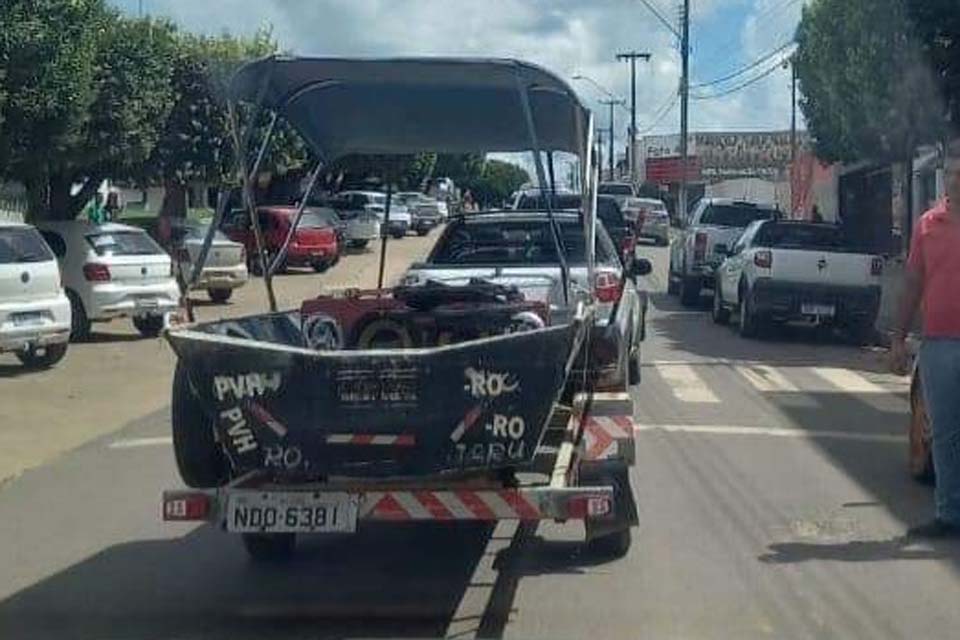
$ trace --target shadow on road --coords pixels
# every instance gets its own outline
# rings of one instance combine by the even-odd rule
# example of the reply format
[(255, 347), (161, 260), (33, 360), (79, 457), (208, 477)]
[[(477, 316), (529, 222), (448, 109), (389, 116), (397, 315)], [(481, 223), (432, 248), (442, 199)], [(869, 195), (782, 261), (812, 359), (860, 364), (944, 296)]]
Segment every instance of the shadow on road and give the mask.
[[(954, 553), (949, 553), (944, 548), (914, 546), (910, 540), (899, 537), (886, 540), (868, 541), (857, 540), (834, 544), (798, 543), (778, 543), (769, 545), (769, 552), (758, 557), (761, 562), (776, 564), (785, 564), (816, 560), (826, 560), (846, 562), (870, 562), (890, 560), (926, 560), (956, 557), (957, 545), (950, 545)], [(947, 545), (936, 545), (942, 547)]]
[(248, 561), (239, 539), (205, 526), (179, 539), (132, 542), (111, 547), (0, 602), (0, 638), (82, 638), (252, 638), (349, 636), (442, 637), (490, 536), (490, 526), (450, 527), (393, 524), (386, 535), (383, 527), (368, 527), (354, 536), (339, 538), (305, 538), (293, 562), (265, 566)]
[(887, 373), (885, 355), (879, 349), (854, 347), (845, 344), (842, 334), (798, 326), (784, 326), (772, 328), (756, 339), (741, 338), (736, 333), (737, 316), (731, 317), (730, 326), (717, 326), (711, 319), (709, 298), (703, 297), (698, 307), (688, 308), (681, 305), (678, 299), (663, 292), (650, 293), (650, 305), (657, 310), (648, 316), (648, 330), (662, 339), (667, 350), (685, 352), (697, 357), (724, 360), (753, 360), (776, 366), (780, 364), (807, 364), (819, 366), (834, 366), (878, 373)]

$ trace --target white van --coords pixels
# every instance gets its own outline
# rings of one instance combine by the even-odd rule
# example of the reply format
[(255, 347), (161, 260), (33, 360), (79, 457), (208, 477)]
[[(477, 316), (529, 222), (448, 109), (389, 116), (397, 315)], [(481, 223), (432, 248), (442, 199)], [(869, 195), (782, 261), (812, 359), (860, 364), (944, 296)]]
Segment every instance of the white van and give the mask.
[(60, 272), (55, 256), (34, 227), (21, 223), (0, 222), (0, 352), (14, 352), (21, 362), (28, 367), (42, 368), (52, 366), (61, 360), (66, 353), (70, 330), (70, 305), (62, 287)]

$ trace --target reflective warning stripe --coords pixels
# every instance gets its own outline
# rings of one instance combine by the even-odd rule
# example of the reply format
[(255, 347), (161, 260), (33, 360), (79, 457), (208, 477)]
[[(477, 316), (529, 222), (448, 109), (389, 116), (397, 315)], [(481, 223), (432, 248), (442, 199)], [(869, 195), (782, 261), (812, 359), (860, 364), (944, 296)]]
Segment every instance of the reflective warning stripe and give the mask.
[(585, 451), (587, 460), (599, 460), (614, 457), (618, 452), (618, 440), (632, 441), (634, 432), (634, 424), (631, 416), (595, 416), (587, 418), (584, 429)]
[(287, 428), (269, 413), (263, 406), (256, 402), (249, 402), (249, 411), (262, 423), (276, 433), (281, 438), (285, 437), (287, 433)]
[(478, 520), (498, 520), (502, 519), (537, 520), (544, 517), (538, 506), (524, 496), (521, 491), (513, 490), (483, 491), (421, 491), (370, 492), (365, 495), (361, 515), (367, 518), (397, 520), (451, 520), (455, 519)]
[(408, 447), (415, 446), (416, 442), (415, 434), (399, 434), (395, 435), (379, 434), (364, 434), (350, 433), (348, 434), (328, 434), (326, 437), (326, 444), (370, 445), (373, 446), (387, 446)]

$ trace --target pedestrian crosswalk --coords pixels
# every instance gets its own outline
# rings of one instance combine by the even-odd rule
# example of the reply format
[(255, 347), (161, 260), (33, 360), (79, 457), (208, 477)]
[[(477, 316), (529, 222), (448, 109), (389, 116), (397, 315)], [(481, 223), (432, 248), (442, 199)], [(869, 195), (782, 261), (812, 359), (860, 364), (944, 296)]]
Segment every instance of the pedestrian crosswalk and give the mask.
[(904, 377), (840, 367), (785, 364), (779, 365), (731, 360), (727, 361), (689, 362), (668, 361), (647, 363), (644, 367), (644, 377), (641, 386), (641, 395), (645, 386), (668, 390), (674, 401), (692, 405), (713, 405), (723, 402), (738, 402), (737, 387), (751, 389), (760, 394), (773, 395), (785, 404), (816, 406), (826, 397), (849, 396), (880, 411), (891, 412), (906, 410), (909, 379)]

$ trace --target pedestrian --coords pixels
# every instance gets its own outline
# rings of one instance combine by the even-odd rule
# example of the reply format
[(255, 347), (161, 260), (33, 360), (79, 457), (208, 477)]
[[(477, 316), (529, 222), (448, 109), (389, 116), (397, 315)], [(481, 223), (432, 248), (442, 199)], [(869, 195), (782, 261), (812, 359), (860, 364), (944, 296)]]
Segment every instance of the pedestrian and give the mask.
[(119, 191), (115, 189), (111, 189), (107, 195), (106, 203), (104, 206), (105, 220), (110, 221), (116, 221), (122, 212), (123, 206), (121, 199), (121, 195)]
[(932, 538), (960, 537), (960, 143), (950, 148), (945, 163), (946, 198), (935, 205), (920, 218), (914, 229), (909, 256), (906, 266), (897, 322), (891, 348), (891, 366), (894, 372), (905, 376), (908, 362), (905, 340), (918, 310), (922, 306), (922, 340), (918, 362), (927, 413), (931, 422), (933, 459), (936, 477), (935, 498), (935, 518), (930, 522), (910, 529), (907, 535)]
[(103, 196), (100, 192), (96, 192), (92, 201), (88, 204), (86, 212), (89, 223), (90, 222), (97, 225), (102, 224), (106, 221), (106, 213), (103, 201)]

